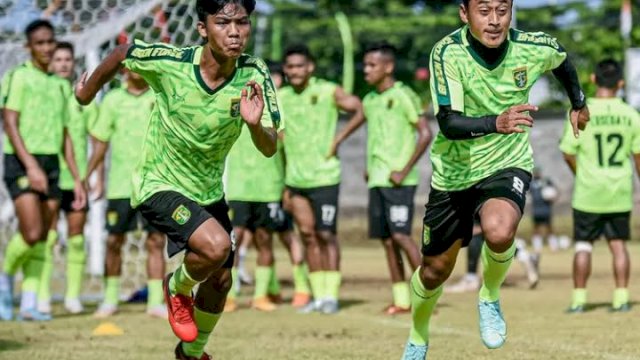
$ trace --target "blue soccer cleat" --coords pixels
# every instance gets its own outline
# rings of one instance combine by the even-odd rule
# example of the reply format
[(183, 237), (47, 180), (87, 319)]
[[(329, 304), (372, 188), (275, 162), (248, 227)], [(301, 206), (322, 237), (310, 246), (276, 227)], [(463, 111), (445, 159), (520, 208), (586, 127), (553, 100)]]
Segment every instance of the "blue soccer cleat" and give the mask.
[(0, 291), (0, 320), (4, 321), (8, 321), (12, 320), (13, 316), (13, 291), (12, 277), (6, 274), (0, 274), (0, 277), (4, 277), (0, 281), (3, 285)]
[(52, 320), (52, 318), (51, 314), (43, 313), (40, 312), (35, 309), (27, 309), (29, 310), (20, 311), (16, 319), (18, 321), (32, 321), (37, 322), (48, 321)]
[(479, 315), (479, 326), (482, 340), (485, 346), (489, 349), (496, 349), (502, 347), (506, 339), (506, 331), (507, 333), (506, 325), (501, 310), (499, 301), (489, 302), (480, 300), (478, 305)]
[(425, 360), (427, 355), (428, 345), (415, 345), (409, 342), (407, 342), (403, 356), (401, 360)]

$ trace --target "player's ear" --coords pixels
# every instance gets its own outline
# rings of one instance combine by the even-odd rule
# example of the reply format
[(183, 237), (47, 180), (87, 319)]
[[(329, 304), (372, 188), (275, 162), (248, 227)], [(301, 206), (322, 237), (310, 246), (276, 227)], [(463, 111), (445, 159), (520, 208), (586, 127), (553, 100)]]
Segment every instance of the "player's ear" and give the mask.
[(590, 76), (590, 81), (594, 84), (596, 84), (596, 76), (593, 72)]
[(200, 35), (202, 38), (206, 38), (208, 37), (207, 30), (205, 22), (201, 21), (198, 21), (197, 26), (197, 30)]
[(315, 71), (315, 67), (316, 67), (314, 62), (312, 61), (308, 61), (308, 62), (307, 66), (308, 70), (309, 73), (313, 73)]
[(468, 19), (467, 8), (463, 5), (465, 4), (460, 4), (459, 9), (459, 15), (462, 21), (466, 24), (468, 24)]
[(390, 75), (394, 73), (395, 67), (395, 63), (392, 61), (387, 61), (387, 62), (385, 66), (385, 73), (388, 75)]
[(619, 79), (617, 86), (618, 84), (618, 89), (623, 89), (625, 86), (625, 81), (626, 80), (622, 79), (620, 81)]

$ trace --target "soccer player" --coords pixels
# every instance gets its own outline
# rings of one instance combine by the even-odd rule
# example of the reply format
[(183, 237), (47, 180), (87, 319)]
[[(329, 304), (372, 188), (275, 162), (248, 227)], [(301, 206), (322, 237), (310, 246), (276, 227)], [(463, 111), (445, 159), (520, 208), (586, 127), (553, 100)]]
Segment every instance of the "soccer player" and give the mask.
[(630, 305), (628, 285), (630, 270), (630, 260), (626, 245), (630, 237), (630, 213), (633, 207), (633, 166), (630, 160), (633, 155), (636, 171), (640, 173), (640, 115), (615, 94), (624, 86), (622, 65), (613, 60), (604, 60), (598, 64), (591, 78), (597, 86), (595, 98), (589, 99), (588, 104), (593, 116), (589, 126), (579, 139), (571, 137), (570, 131), (566, 131), (561, 141), (560, 148), (570, 169), (576, 176), (572, 203), (574, 222), (575, 253), (573, 265), (574, 288), (571, 305), (568, 311), (573, 314), (583, 312), (587, 303), (586, 285), (591, 271), (591, 253), (594, 241), (604, 234), (612, 254), (615, 285), (611, 310), (615, 312), (624, 312), (630, 310)]
[[(73, 178), (65, 162), (61, 160), (59, 185), (62, 191), (60, 209), (64, 212), (67, 225), (66, 253), (67, 257), (66, 270), (66, 289), (64, 301), (65, 309), (71, 313), (76, 314), (83, 311), (83, 307), (79, 299), (86, 256), (84, 241), (84, 228), (87, 216), (88, 206), (78, 210), (73, 209), (72, 204), (74, 197), (73, 189), (74, 185)], [(87, 150), (88, 128), (96, 121), (98, 110), (94, 102), (86, 106), (79, 105), (72, 93), (70, 93), (67, 110), (68, 121), (67, 128), (73, 143), (75, 159), (81, 179), (86, 178), (87, 162)], [(75, 76), (75, 65), (73, 44), (66, 42), (58, 42), (55, 49), (50, 67), (51, 71), (62, 78), (66, 79), (71, 83)], [(43, 313), (51, 313), (50, 296), (50, 284), (53, 267), (53, 249), (57, 236), (52, 239), (48, 238), (44, 263), (38, 294), (38, 310)], [(52, 219), (50, 231), (57, 231), (57, 213), (54, 213)]]
[(111, 148), (108, 172), (106, 198), (107, 196), (106, 224), (108, 233), (105, 263), (105, 293), (104, 300), (95, 313), (94, 317), (105, 318), (117, 312), (120, 290), (120, 277), (122, 269), (122, 247), (126, 239), (126, 233), (137, 229), (139, 222), (143, 223), (144, 229), (148, 233), (145, 242), (147, 253), (148, 297), (146, 313), (153, 317), (166, 318), (166, 307), (163, 303), (162, 280), (165, 274), (164, 248), (165, 240), (164, 234), (143, 220), (139, 211), (133, 209), (129, 203), (132, 195), (131, 176), (140, 158), (142, 147), (148, 127), (150, 116), (154, 108), (155, 97), (148, 84), (139, 74), (125, 70), (126, 84), (109, 92), (101, 103), (99, 116), (96, 122), (89, 130), (95, 144), (95, 149), (89, 162), (89, 175), (103, 162), (108, 148)]
[(515, 254), (514, 237), (521, 217), (533, 165), (528, 127), (534, 125), (530, 113), (538, 108), (527, 103), (529, 91), (538, 78), (551, 69), (567, 91), (572, 105), (570, 117), (574, 135), (586, 126), (589, 114), (575, 69), (567, 58), (567, 54), (555, 39), (543, 33), (527, 33), (510, 28), (513, 4), (511, 0), (464, 0), (459, 9), (460, 17), (466, 25), (436, 43), (430, 56), (431, 89), (435, 111), (441, 130), (434, 142), (431, 152), (433, 176), (424, 222), (421, 266), (412, 277), (412, 326), (403, 359), (424, 359), (428, 350), (430, 317), (442, 290), (442, 284), (451, 274), (460, 248), (467, 245), (472, 235), (474, 216), (478, 213), (485, 240), (482, 251), (483, 281), (479, 294), (478, 310), (481, 339), (487, 348), (494, 349), (503, 346), (507, 331), (500, 306), (500, 289)]
[(3, 267), (0, 277), (0, 319), (9, 320), (13, 317), (12, 300), (12, 279), (17, 269), (28, 262), (22, 288), (23, 294), (20, 315), (24, 320), (48, 320), (48, 316), (37, 311), (37, 292), (45, 256), (46, 241), (48, 236), (52, 214), (58, 211), (61, 195), (58, 183), (60, 170), (58, 156), (63, 152), (74, 182), (74, 198), (72, 206), (76, 211), (85, 207), (86, 195), (75, 162), (72, 142), (65, 127), (67, 122), (67, 101), (70, 95), (70, 87), (68, 81), (47, 73), (55, 46), (53, 27), (48, 21), (38, 20), (29, 24), (26, 29), (27, 46), (31, 54), (31, 59), (8, 72), (3, 79), (1, 96), (5, 134), (4, 143), (4, 180), (13, 200), (19, 225), (19, 231), (10, 241), (5, 252)]
[(367, 172), (369, 192), (369, 238), (381, 240), (385, 251), (392, 282), (393, 303), (385, 309), (386, 314), (393, 315), (410, 311), (410, 296), (409, 287), (404, 275), (402, 252), (406, 256), (413, 272), (420, 264), (420, 253), (417, 245), (411, 237), (411, 233), (414, 210), (414, 199), (419, 177), (416, 164), (425, 151), (431, 139), (427, 119), (422, 113), (419, 97), (413, 90), (394, 78), (396, 49), (388, 43), (381, 43), (370, 46), (364, 53), (364, 73), (366, 82), (375, 88), (363, 98), (363, 108), (367, 123)]
[[(277, 99), (264, 61), (242, 53), (248, 43), (251, 30), (250, 15), (256, 6), (254, 0), (197, 0), (196, 9), (198, 17), (197, 30), (205, 41), (203, 45), (179, 48), (164, 44), (151, 45), (139, 42), (119, 46), (102, 62), (88, 80), (80, 82), (76, 89), (76, 95), (83, 104), (88, 103), (102, 86), (123, 66), (142, 75), (156, 94), (156, 103), (152, 113), (139, 164), (133, 174), (132, 206), (139, 209), (151, 224), (169, 236), (168, 248), (170, 256), (186, 249), (183, 263), (176, 272), (165, 277), (164, 289), (171, 327), (180, 340), (175, 352), (176, 359), (212, 359), (203, 351), (209, 337), (220, 317), (232, 282), (230, 270), (233, 262), (232, 228), (223, 194), (222, 177), (226, 156), (245, 125), (250, 132), (255, 146), (266, 156), (273, 156), (277, 149), (277, 133), (280, 117)], [(194, 300), (191, 290), (199, 284)]]
[[(300, 311), (304, 313), (319, 310), (326, 314), (338, 313), (338, 298), (341, 280), (340, 267), (340, 251), (337, 236), (338, 199), (340, 178), (340, 162), (336, 155), (339, 145), (364, 122), (362, 106), (358, 97), (348, 94), (339, 86), (331, 82), (314, 77), (315, 62), (307, 47), (302, 45), (296, 45), (287, 49), (284, 58), (284, 69), (288, 84), (279, 93), (283, 111), (288, 119), (283, 142), (286, 156), (286, 168), (285, 183), (290, 193), (292, 212), (306, 247), (306, 258), (310, 273), (309, 277), (314, 300)], [(352, 117), (339, 134), (336, 134), (339, 110), (352, 113)]]

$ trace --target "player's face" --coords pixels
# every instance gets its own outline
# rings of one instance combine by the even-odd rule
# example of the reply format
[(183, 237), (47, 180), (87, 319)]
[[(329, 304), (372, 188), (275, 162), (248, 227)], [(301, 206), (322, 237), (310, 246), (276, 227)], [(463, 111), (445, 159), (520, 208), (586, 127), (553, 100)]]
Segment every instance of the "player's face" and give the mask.
[(391, 75), (393, 68), (391, 62), (384, 55), (379, 52), (370, 52), (365, 55), (364, 60), (364, 67), (365, 81), (370, 85), (376, 85), (383, 81), (387, 76)]
[(489, 48), (497, 48), (505, 41), (510, 27), (512, 16), (512, 0), (471, 0), (468, 7), (460, 5), (460, 16), (463, 21), (468, 24), (473, 36), (485, 46)]
[(63, 78), (67, 79), (71, 79), (73, 76), (73, 72), (75, 63), (71, 51), (68, 49), (59, 49), (54, 51), (50, 67), (52, 72), (57, 75)]
[(308, 81), (311, 76), (313, 72), (314, 68), (313, 62), (306, 58), (306, 56), (299, 54), (294, 54), (287, 57), (285, 61), (284, 67), (284, 71), (288, 81), (291, 85), (295, 87), (302, 86)]
[(45, 27), (40, 27), (31, 33), (27, 45), (30, 50), (33, 60), (47, 68), (51, 61), (56, 44), (53, 32), (49, 29)]
[(131, 86), (137, 89), (142, 89), (147, 87), (148, 86), (146, 82), (142, 77), (141, 75), (135, 72), (128, 70), (127, 69), (125, 73), (126, 75), (127, 83)]
[(198, 22), (198, 30), (201, 36), (207, 39), (207, 43), (216, 55), (221, 55), (227, 58), (236, 59), (240, 57), (244, 51), (248, 42), (251, 32), (251, 23), (249, 17), (245, 8), (231, 2), (216, 14), (207, 16), (206, 23)]

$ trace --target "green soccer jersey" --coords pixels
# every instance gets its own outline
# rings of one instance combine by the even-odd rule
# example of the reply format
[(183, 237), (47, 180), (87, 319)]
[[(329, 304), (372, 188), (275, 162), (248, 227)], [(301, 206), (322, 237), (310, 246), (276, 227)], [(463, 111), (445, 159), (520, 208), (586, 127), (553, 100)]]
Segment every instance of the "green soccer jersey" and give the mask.
[[(83, 179), (86, 175), (88, 162), (87, 155), (87, 140), (89, 127), (93, 125), (97, 119), (98, 113), (98, 109), (94, 101), (86, 106), (79, 105), (73, 94), (68, 100), (68, 113), (67, 130), (73, 143), (74, 155), (80, 178)], [(74, 186), (74, 180), (62, 155), (60, 156), (60, 177), (59, 184), (61, 189), (66, 190), (73, 190)]]
[(126, 199), (132, 197), (132, 175), (140, 159), (143, 146), (149, 123), (150, 116), (154, 108), (155, 96), (150, 89), (139, 95), (131, 94), (125, 87), (113, 89), (105, 96), (100, 108), (98, 119), (90, 129), (90, 133), (97, 139), (110, 144), (110, 161), (108, 169), (107, 190), (106, 195), (108, 199)]
[[(504, 57), (495, 68), (489, 67), (475, 52), (469, 45), (467, 38), (468, 26), (464, 26), (437, 43), (432, 51), (430, 65), (431, 75), (431, 91), (436, 115), (442, 106), (450, 106), (453, 111), (461, 112), (464, 116), (477, 117), (492, 115), (498, 115), (515, 105), (527, 104), (530, 90), (538, 78), (547, 71), (557, 68), (568, 56), (555, 39), (544, 33), (531, 33), (519, 31), (514, 29), (510, 30), (508, 49)], [(442, 133), (438, 134), (432, 146), (431, 157), (433, 166), (432, 187), (444, 191), (454, 191), (466, 189), (503, 169), (513, 167), (531, 171), (533, 167), (532, 151), (529, 141), (529, 128), (525, 132), (507, 135), (499, 134), (491, 134), (467, 140), (449, 140)]]
[(587, 100), (587, 104), (591, 115), (587, 128), (581, 132), (579, 138), (574, 137), (571, 125), (566, 123), (564, 134), (560, 144), (561, 152), (577, 156), (577, 167), (573, 198), (573, 207), (578, 210), (592, 213), (613, 213), (630, 211), (633, 206), (633, 171), (634, 165), (631, 159), (631, 154), (640, 154), (640, 116), (637, 111), (618, 98), (595, 98)]
[(140, 163), (133, 175), (133, 188), (132, 205), (136, 207), (157, 192), (166, 191), (175, 191), (201, 205), (208, 205), (223, 198), (222, 178), (227, 154), (240, 134), (243, 122), (240, 115), (240, 95), (247, 82), (253, 80), (263, 87), (265, 105), (262, 121), (262, 126), (278, 128), (280, 121), (280, 114), (274, 86), (271, 81), (267, 67), (261, 59), (243, 54), (237, 61), (237, 67), (233, 75), (216, 89), (209, 88), (203, 80), (199, 64), (203, 50), (202, 46), (178, 48), (163, 44), (146, 44), (138, 41), (128, 52), (124, 65), (131, 70), (141, 74), (156, 93), (156, 105), (152, 113)]
[[(61, 154), (63, 147), (63, 131), (67, 118), (67, 100), (71, 93), (71, 86), (67, 81), (57, 76), (43, 72), (32, 64), (31, 60), (11, 70), (4, 76), (1, 87), (1, 102), (0, 107), (19, 112), (19, 132), (27, 150), (30, 154), (45, 155)], [(14, 148), (5, 133), (4, 138), (4, 154), (15, 154)]]
[[(364, 112), (367, 119), (367, 168), (369, 180), (368, 187), (394, 187), (389, 179), (393, 171), (401, 171), (413, 155), (416, 143), (416, 124), (421, 112), (419, 99), (413, 90), (400, 82), (396, 82), (393, 86), (382, 93), (373, 91), (366, 95), (363, 101)], [(402, 186), (412, 186), (418, 184), (418, 172), (415, 166), (409, 173), (403, 182)]]
[(337, 89), (337, 85), (327, 81), (311, 77), (307, 86), (301, 93), (297, 93), (290, 85), (281, 89), (279, 98), (281, 102), (282, 108), (287, 117), (287, 126), (285, 130), (284, 146), (286, 158), (286, 170), (285, 183), (289, 186), (300, 188), (312, 188), (335, 185), (340, 182), (340, 161), (335, 157), (327, 158), (335, 136), (338, 118), (338, 110), (334, 95)]
[(229, 152), (227, 159), (225, 195), (227, 200), (238, 201), (263, 202), (277, 202), (281, 201), (284, 185), (284, 160), (280, 148), (273, 157), (267, 158), (256, 148), (251, 138), (251, 134), (247, 127), (243, 126), (239, 137)]

